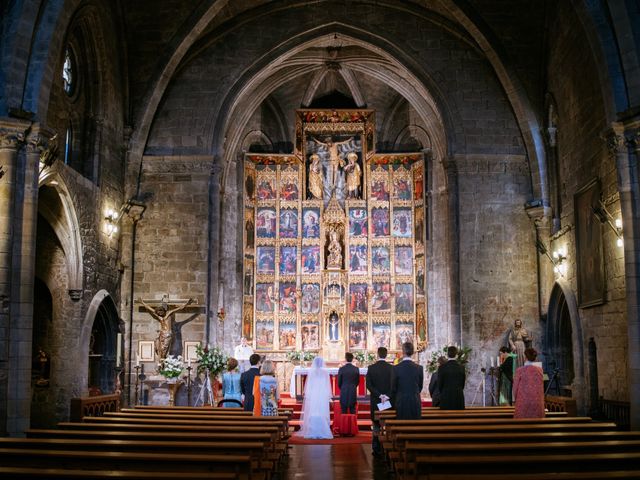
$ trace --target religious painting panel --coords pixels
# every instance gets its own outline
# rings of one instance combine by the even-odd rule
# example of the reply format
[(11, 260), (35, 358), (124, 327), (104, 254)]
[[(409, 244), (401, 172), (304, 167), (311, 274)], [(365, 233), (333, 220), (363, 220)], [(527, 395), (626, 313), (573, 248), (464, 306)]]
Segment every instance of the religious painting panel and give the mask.
[(579, 306), (583, 308), (602, 304), (605, 300), (605, 282), (603, 252), (601, 224), (599, 220), (593, 213), (593, 208), (600, 208), (601, 198), (601, 187), (598, 179), (594, 179), (574, 195), (574, 205), (576, 232), (577, 277)]
[(257, 256), (257, 273), (260, 275), (273, 275), (275, 272), (275, 247), (271, 246), (261, 246), (256, 248)]
[(413, 266), (413, 250), (411, 246), (400, 246), (396, 245), (394, 251), (394, 270), (396, 275), (412, 275), (413, 271), (412, 264)]
[(297, 271), (297, 246), (281, 246), (280, 248), (279, 271), (280, 275), (296, 275)]
[(371, 246), (372, 268), (372, 272), (374, 275), (379, 274), (388, 274), (390, 271), (390, 254), (388, 246)]
[(246, 338), (250, 342), (253, 338), (253, 305), (250, 303), (244, 303), (242, 325), (242, 336)]
[(399, 283), (395, 285), (395, 312), (398, 314), (412, 314), (414, 309), (414, 302), (413, 285), (409, 283)]
[(371, 182), (371, 199), (379, 201), (389, 201), (390, 197), (390, 192), (388, 177), (388, 175), (385, 171), (384, 175), (374, 175)]
[(367, 284), (361, 283), (353, 283), (349, 285), (349, 313), (368, 313), (368, 308), (367, 301), (368, 303), (367, 292)]
[(371, 213), (372, 221), (372, 229), (374, 237), (381, 237), (388, 236), (390, 231), (389, 220), (389, 209), (386, 207), (382, 207), (378, 208), (373, 208)]
[(416, 259), (416, 295), (420, 297), (425, 297), (425, 265), (423, 256), (417, 256)]
[(424, 207), (417, 207), (415, 210), (415, 226), (414, 233), (416, 245), (422, 247), (424, 246)]
[(276, 218), (277, 216), (275, 208), (271, 207), (261, 207), (257, 209), (256, 222), (256, 230), (258, 238), (275, 238), (276, 234)]
[(302, 314), (315, 314), (319, 313), (320, 309), (320, 283), (302, 283), (302, 289), (301, 310)]
[(393, 199), (396, 200), (407, 201), (411, 200), (411, 184), (409, 175), (394, 175), (393, 186)]
[(244, 259), (244, 271), (243, 288), (243, 292), (245, 296), (253, 296), (254, 270), (254, 264), (252, 259)]
[(410, 342), (414, 343), (414, 325), (412, 321), (398, 320), (396, 323), (396, 349), (401, 350), (403, 343)]
[(400, 238), (411, 238), (413, 233), (411, 208), (394, 208), (393, 213), (393, 219), (392, 236)]
[(420, 303), (416, 305), (416, 334), (418, 342), (421, 343), (426, 341), (427, 334), (426, 329), (427, 329), (426, 316), (426, 309), (424, 303)]
[(296, 313), (297, 308), (296, 282), (281, 282), (279, 285), (279, 311), (283, 313)]
[(356, 350), (367, 350), (367, 341), (368, 323), (365, 321), (357, 321), (355, 322), (350, 322), (349, 327), (349, 348)]
[(320, 254), (320, 246), (313, 245), (311, 246), (306, 246), (302, 247), (302, 256), (301, 260), (302, 264), (302, 274), (317, 274), (321, 271)]
[(256, 191), (256, 197), (258, 201), (262, 201), (273, 200), (276, 198), (276, 191), (274, 187), (275, 179), (267, 176), (258, 175), (258, 185)]
[(377, 282), (373, 281), (373, 293), (371, 303), (372, 309), (372, 313), (387, 313), (391, 311), (391, 301), (392, 295), (391, 284), (387, 281)]
[(266, 320), (260, 319), (256, 321), (256, 329), (255, 333), (256, 339), (256, 348), (259, 350), (269, 350), (273, 349), (274, 333), (274, 324), (273, 320)]
[(320, 237), (320, 208), (303, 208), (303, 218), (302, 222), (303, 238), (308, 239), (316, 239)]
[(251, 252), (255, 246), (255, 224), (252, 210), (245, 210), (245, 223), (244, 227), (245, 233), (245, 248)]
[(352, 237), (366, 237), (368, 230), (368, 217), (366, 208), (349, 208), (349, 235)]
[(309, 350), (315, 350), (319, 349), (320, 345), (320, 338), (319, 334), (320, 328), (317, 322), (311, 323), (303, 323), (301, 326), (301, 344), (302, 350), (308, 351)]
[(281, 321), (279, 325), (279, 348), (282, 350), (295, 350), (296, 346), (296, 322), (283, 322)]
[(298, 200), (299, 196), (298, 182), (296, 177), (288, 176), (281, 179), (280, 199), (284, 201), (294, 201)]
[(256, 189), (256, 172), (253, 163), (249, 162), (245, 162), (245, 179), (244, 183), (245, 199), (249, 202), (255, 201)]
[(349, 272), (352, 274), (366, 274), (368, 269), (367, 262), (367, 245), (349, 245)]
[(274, 309), (274, 304), (273, 283), (256, 283), (256, 311), (263, 313), (273, 313)]
[(413, 175), (414, 181), (414, 194), (413, 199), (417, 202), (423, 201), (424, 195), (424, 179), (423, 170), (422, 166), (419, 166), (414, 169)]
[(294, 239), (298, 237), (298, 212), (297, 208), (282, 208), (280, 211), (280, 227), (279, 234), (281, 239)]
[(389, 323), (380, 323), (374, 322), (372, 327), (373, 343), (374, 348), (378, 348), (382, 347), (390, 349), (391, 327)]

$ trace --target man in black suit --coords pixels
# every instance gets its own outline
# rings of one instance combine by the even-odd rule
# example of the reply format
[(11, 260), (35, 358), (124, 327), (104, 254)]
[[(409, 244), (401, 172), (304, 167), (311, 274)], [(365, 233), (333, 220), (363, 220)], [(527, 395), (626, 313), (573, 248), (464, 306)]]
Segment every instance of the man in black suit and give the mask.
[(366, 386), (370, 393), (370, 412), (373, 429), (372, 446), (373, 457), (379, 457), (382, 453), (382, 448), (379, 439), (378, 434), (380, 430), (380, 424), (375, 418), (374, 413), (378, 410), (377, 405), (385, 399), (390, 399), (393, 376), (393, 366), (386, 362), (387, 348), (381, 347), (377, 349), (378, 359), (376, 363), (368, 367), (366, 378)]
[(340, 389), (340, 404), (342, 413), (346, 414), (349, 413), (356, 414), (355, 408), (357, 399), (357, 389), (359, 382), (359, 369), (352, 364), (353, 354), (348, 351), (345, 355), (346, 364), (339, 368), (337, 379), (338, 386)]
[(438, 368), (438, 387), (440, 394), (440, 408), (447, 410), (460, 410), (465, 409), (464, 391), (465, 377), (465, 370), (463, 366), (459, 364), (456, 358), (458, 352), (456, 346), (449, 346), (447, 352), (447, 363)]
[(393, 368), (392, 397), (394, 399), (396, 412), (396, 419), (408, 420), (421, 419), (421, 401), (420, 394), (422, 390), (424, 377), (423, 367), (413, 362), (411, 358), (414, 352), (414, 345), (410, 342), (406, 342), (402, 344), (403, 359)]
[(240, 380), (241, 388), (241, 392), (244, 396), (244, 411), (253, 411), (254, 404), (253, 387), (255, 377), (259, 376), (260, 366), (259, 364), (261, 359), (260, 355), (254, 353), (249, 358), (250, 368), (241, 374)]

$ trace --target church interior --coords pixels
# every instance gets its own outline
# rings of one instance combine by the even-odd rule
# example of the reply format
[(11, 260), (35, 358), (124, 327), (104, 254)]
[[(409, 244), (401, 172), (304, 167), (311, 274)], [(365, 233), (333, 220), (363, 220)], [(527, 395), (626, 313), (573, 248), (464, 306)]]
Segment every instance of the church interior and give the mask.
[[(239, 344), (273, 362), (279, 390), (295, 413), (302, 388), (301, 372), (316, 355), (336, 369), (351, 351), (365, 368), (381, 346), (400, 359), (403, 342), (414, 343), (414, 361), (425, 369), (424, 405), (431, 405), (427, 386), (435, 360), (452, 344), (465, 352), (467, 409), (497, 406), (496, 377), (501, 347), (534, 347), (545, 376), (544, 390), (573, 417), (587, 417), (638, 433), (640, 421), (640, 3), (632, 0), (269, 0), (137, 0), (0, 1), (0, 440), (32, 437), (31, 428), (52, 431), (93, 405), (103, 409), (215, 403), (220, 393), (203, 368), (203, 355), (234, 356)], [(378, 465), (363, 446), (331, 444), (316, 453), (335, 469), (323, 471), (324, 477), (385, 478), (390, 464)], [(311, 472), (308, 445), (295, 446), (279, 478), (293, 478), (296, 469)], [(638, 443), (619, 449), (637, 461)], [(175, 358), (177, 385), (169, 372)], [(97, 469), (112, 468), (96, 459)], [(611, 470), (628, 469), (622, 461)]]

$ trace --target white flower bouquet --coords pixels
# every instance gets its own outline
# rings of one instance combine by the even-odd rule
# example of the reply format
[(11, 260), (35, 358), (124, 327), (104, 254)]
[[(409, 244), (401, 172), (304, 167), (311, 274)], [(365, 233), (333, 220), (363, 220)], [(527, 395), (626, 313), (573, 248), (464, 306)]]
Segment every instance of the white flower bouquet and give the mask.
[(216, 347), (212, 348), (207, 347), (203, 348), (200, 344), (196, 348), (196, 354), (199, 365), (198, 366), (197, 372), (201, 373), (208, 369), (211, 376), (216, 377), (225, 370), (227, 363), (227, 357), (221, 350)]
[(182, 373), (184, 368), (184, 364), (181, 356), (176, 357), (172, 355), (169, 355), (165, 358), (160, 360), (158, 367), (158, 373), (168, 379), (178, 378)]

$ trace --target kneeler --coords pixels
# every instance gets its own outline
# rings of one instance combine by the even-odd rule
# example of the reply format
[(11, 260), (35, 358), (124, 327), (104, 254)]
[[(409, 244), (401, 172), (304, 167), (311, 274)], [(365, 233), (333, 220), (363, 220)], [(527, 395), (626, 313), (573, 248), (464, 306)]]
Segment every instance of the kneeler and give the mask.
[(333, 421), (332, 430), (334, 435), (339, 436), (354, 436), (358, 434), (358, 426), (357, 421), (358, 403), (356, 403), (355, 410), (356, 414), (342, 414), (340, 403), (339, 401), (333, 401)]

